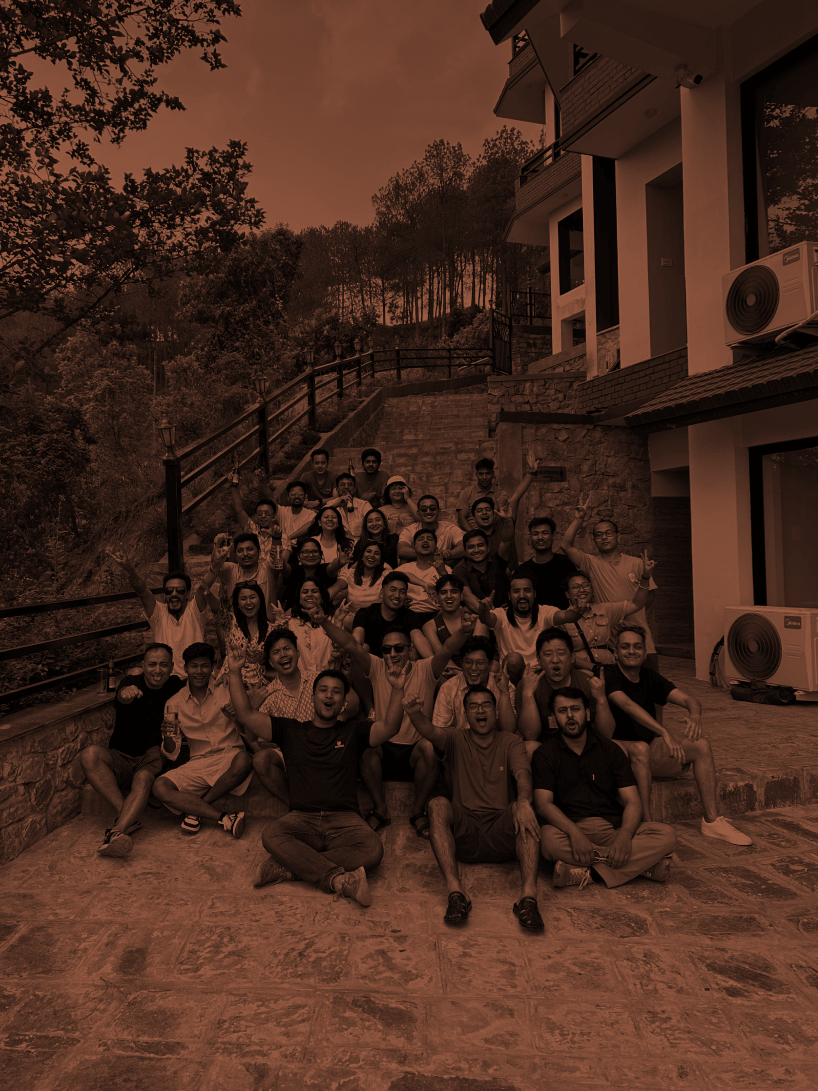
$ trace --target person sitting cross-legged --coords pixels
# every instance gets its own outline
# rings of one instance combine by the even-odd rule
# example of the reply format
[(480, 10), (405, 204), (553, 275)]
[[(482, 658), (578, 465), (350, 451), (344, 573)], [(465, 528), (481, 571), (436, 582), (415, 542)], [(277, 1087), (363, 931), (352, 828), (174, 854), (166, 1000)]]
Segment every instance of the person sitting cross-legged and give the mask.
[(249, 783), (252, 772), (252, 756), (247, 750), (234, 718), (226, 714), (222, 707), (230, 703), (226, 681), (217, 682), (213, 677), (215, 650), (208, 643), (194, 643), (183, 652), (188, 684), (166, 703), (165, 716), (178, 715), (179, 725), (190, 747), (190, 761), (157, 777), (152, 793), (173, 812), (183, 814), (182, 831), (190, 835), (199, 832), (201, 818), (212, 819), (235, 838), (242, 836), (245, 819), (244, 812), (220, 812), (211, 804), (228, 793), (243, 794)]
[[(335, 643), (350, 654), (352, 664), (371, 680), (376, 720), (384, 719), (390, 694), (387, 673), (408, 667), (407, 695), (420, 696), (426, 716), (432, 715), (435, 686), (452, 656), (456, 655), (474, 627), (474, 615), (464, 613), (460, 631), (450, 635), (440, 650), (430, 658), (410, 662), (411, 642), (405, 629), (395, 627), (386, 629), (380, 651), (383, 658), (366, 652), (353, 636), (316, 611), (316, 619)], [(400, 731), (383, 746), (366, 750), (361, 763), (361, 777), (374, 802), (367, 819), (377, 831), (391, 823), (382, 780), (410, 781), (414, 783), (414, 811), (409, 821), (418, 837), (428, 840), (429, 822), (425, 807), (438, 776), (438, 764), (431, 745), (417, 734), (409, 718), (404, 716)]]
[[(520, 895), (512, 910), (525, 930), (542, 931), (544, 927), (537, 903), (537, 874), (539, 858), (539, 827), (532, 805), (531, 771), (523, 739), (498, 727), (495, 695), (485, 686), (472, 686), (466, 691), (463, 701), (468, 730), (436, 728), (423, 713), (422, 702), (416, 697), (404, 697), (404, 706), (417, 732), (433, 744), (448, 772), (452, 790), (452, 800), (436, 795), (428, 803), (431, 845), (448, 889), (448, 903), (443, 922), (452, 925), (466, 923), (472, 904), (463, 890), (457, 860), (467, 863), (498, 862), (518, 858), (521, 882)], [(516, 781), (516, 794), (511, 781)]]
[[(647, 651), (646, 632), (641, 626), (623, 621), (614, 632), (616, 664), (603, 668), (606, 691), (615, 723), (612, 738), (629, 756), (639, 789), (644, 814), (650, 819), (652, 776), (680, 777), (690, 763), (704, 811), (700, 831), (706, 836), (744, 847), (752, 844), (752, 839), (719, 814), (716, 792), (716, 772), (710, 743), (702, 734), (702, 707), (697, 698), (682, 691), (670, 680), (646, 665)], [(686, 712), (684, 737), (678, 742), (659, 720), (661, 707), (669, 702), (683, 708)]]
[(349, 897), (367, 907), (371, 903), (366, 871), (378, 865), (383, 855), (382, 841), (358, 813), (357, 770), (361, 753), (390, 739), (399, 729), (403, 711), (404, 673), (389, 674), (391, 693), (384, 720), (372, 722), (362, 717), (352, 721), (338, 721), (349, 691), (347, 676), (336, 670), (322, 671), (313, 683), (313, 717), (307, 721), (268, 716), (252, 710), (241, 679), (241, 661), (229, 659), (230, 695), (239, 719), (261, 737), (279, 746), (289, 769), (291, 812), (266, 827), (261, 841), (270, 857), (259, 866), (254, 882), (256, 887), (297, 878), (312, 883), (327, 892)]
[(616, 745), (587, 728), (588, 702), (582, 690), (569, 687), (555, 690), (548, 701), (560, 734), (544, 741), (531, 758), (535, 808), (545, 821), (540, 831), (542, 857), (555, 863), (553, 879), (554, 887), (585, 886), (592, 881), (614, 888), (639, 875), (658, 881), (667, 881), (676, 836), (672, 828), (664, 824), (642, 822), (642, 810), (634, 776), (624, 753)]
[(92, 743), (80, 752), (80, 762), (88, 782), (117, 812), (117, 819), (105, 832), (103, 841), (97, 851), (103, 856), (122, 857), (133, 851), (133, 841), (129, 835), (141, 826), (139, 818), (151, 793), (151, 789), (162, 768), (161, 725), (166, 702), (183, 687), (182, 679), (171, 673), (174, 661), (172, 648), (163, 643), (150, 644), (143, 654), (142, 673), (125, 675), (119, 683), (114, 701), (115, 717), (113, 732), (106, 746)]

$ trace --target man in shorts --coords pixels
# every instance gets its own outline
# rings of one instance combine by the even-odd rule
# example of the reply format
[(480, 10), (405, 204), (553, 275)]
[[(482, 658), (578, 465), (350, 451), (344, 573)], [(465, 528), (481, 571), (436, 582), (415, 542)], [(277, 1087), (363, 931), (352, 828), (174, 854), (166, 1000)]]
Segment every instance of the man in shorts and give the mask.
[[(615, 722), (613, 740), (628, 754), (637, 781), (645, 821), (651, 820), (651, 792), (652, 776), (678, 778), (691, 766), (702, 804), (701, 834), (743, 847), (752, 844), (752, 839), (740, 831), (726, 818), (719, 814), (716, 793), (717, 778), (710, 742), (702, 735), (702, 707), (697, 698), (682, 691), (671, 681), (646, 665), (647, 650), (646, 633), (643, 627), (623, 621), (614, 632), (616, 664), (602, 668), (608, 700)], [(663, 714), (659, 710), (669, 702), (683, 708), (686, 712), (684, 736), (680, 741), (674, 738), (657, 718)]]
[(433, 745), (437, 754), (441, 756), (450, 778), (453, 797), (435, 796), (428, 803), (432, 848), (448, 889), (448, 902), (444, 922), (452, 926), (466, 923), (472, 904), (464, 891), (457, 860), (471, 864), (518, 859), (521, 879), (520, 895), (512, 910), (524, 930), (542, 932), (544, 927), (537, 903), (537, 874), (539, 858), (539, 826), (532, 806), (533, 794), (531, 772), (523, 740), (517, 735), (498, 729), (495, 696), (487, 687), (475, 686), (467, 690), (463, 703), (469, 730), (436, 728), (423, 713), (422, 703), (416, 696), (404, 698), (404, 706), (416, 731)]
[(125, 675), (119, 683), (114, 703), (115, 713), (114, 729), (107, 746), (92, 744), (80, 751), (80, 761), (88, 783), (117, 811), (117, 819), (106, 831), (98, 852), (105, 856), (122, 857), (132, 852), (133, 842), (129, 834), (140, 828), (139, 818), (151, 793), (151, 789), (162, 768), (161, 743), (161, 725), (166, 702), (183, 687), (182, 680), (171, 674), (174, 653), (167, 644), (153, 643), (143, 653), (141, 674)]
[(181, 827), (183, 833), (194, 834), (199, 831), (201, 818), (212, 819), (235, 838), (239, 838), (244, 830), (245, 812), (221, 812), (211, 804), (228, 793), (240, 795), (245, 792), (252, 774), (252, 756), (247, 750), (234, 718), (222, 710), (230, 701), (227, 682), (216, 683), (212, 676), (216, 652), (211, 645), (203, 642), (190, 645), (183, 654), (188, 684), (168, 701), (165, 710), (166, 719), (178, 714), (179, 726), (190, 747), (190, 760), (185, 764), (160, 776), (154, 784), (154, 795), (173, 812), (185, 815)]

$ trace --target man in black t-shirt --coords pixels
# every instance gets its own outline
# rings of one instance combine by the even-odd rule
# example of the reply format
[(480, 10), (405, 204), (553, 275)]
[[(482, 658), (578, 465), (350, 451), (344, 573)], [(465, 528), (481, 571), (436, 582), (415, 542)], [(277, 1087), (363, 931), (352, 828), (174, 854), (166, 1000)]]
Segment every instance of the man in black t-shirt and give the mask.
[(578, 573), (578, 568), (562, 553), (554, 553), (552, 547), (556, 524), (551, 517), (542, 515), (530, 519), (528, 526), (530, 543), (535, 555), (518, 566), (515, 571), (516, 576), (529, 576), (534, 586), (538, 602), (567, 610), (569, 605), (563, 582), (570, 576)]
[(498, 608), (508, 603), (508, 573), (512, 539), (501, 542), (497, 553), (490, 553), (488, 537), (484, 530), (478, 528), (465, 533), (463, 539), (465, 557), (454, 566), (453, 573), (467, 585), (478, 599), (487, 598), (490, 594), (494, 594), (493, 605)]
[(367, 906), (371, 903), (365, 869), (376, 867), (383, 855), (382, 841), (360, 815), (357, 794), (357, 771), (360, 754), (369, 747), (380, 745), (398, 732), (403, 716), (402, 702), (406, 671), (388, 676), (392, 689), (385, 720), (372, 722), (365, 719), (338, 721), (350, 687), (345, 674), (329, 669), (318, 674), (313, 685), (314, 717), (304, 722), (281, 717), (271, 717), (252, 709), (241, 677), (242, 660), (229, 657), (230, 697), (239, 721), (280, 748), (288, 769), (291, 812), (267, 827), (261, 840), (271, 857), (260, 866), (253, 885), (259, 886), (298, 878), (313, 883), (329, 893), (338, 893)]
[[(702, 707), (698, 699), (683, 692), (672, 682), (646, 665), (646, 633), (643, 627), (624, 621), (614, 631), (616, 665), (603, 667), (606, 692), (615, 723), (613, 738), (628, 755), (635, 774), (646, 820), (650, 820), (651, 812), (650, 799), (652, 776), (676, 778), (691, 764), (704, 812), (700, 831), (705, 836), (744, 846), (750, 845), (753, 841), (719, 813), (716, 795), (716, 771), (709, 741), (703, 736), (701, 727)], [(662, 707), (669, 702), (686, 710), (684, 738), (678, 742), (658, 719), (657, 706)]]
[(358, 643), (374, 655), (382, 659), (381, 644), (386, 632), (397, 627), (407, 632), (420, 658), (430, 658), (434, 652), (421, 630), (421, 617), (406, 606), (409, 584), (407, 574), (393, 571), (384, 576), (381, 594), (382, 600), (358, 610), (354, 616), (352, 633)]
[[(171, 674), (173, 663), (173, 650), (164, 643), (155, 643), (146, 648), (142, 661), (143, 674), (125, 675), (119, 684), (115, 699), (115, 725), (107, 746), (92, 743), (80, 752), (80, 761), (88, 782), (118, 812), (114, 824), (106, 830), (103, 842), (97, 851), (102, 855), (120, 857), (127, 855), (134, 846), (129, 834), (140, 826), (138, 819), (149, 797), (154, 780), (161, 772), (161, 728), (165, 703), (185, 685), (181, 678)], [(126, 798), (123, 794), (125, 788), (131, 788)]]
[(531, 758), (535, 808), (545, 821), (540, 831), (542, 857), (555, 862), (553, 881), (555, 887), (577, 886), (580, 890), (592, 880), (615, 888), (640, 874), (655, 881), (667, 881), (670, 869), (669, 857), (677, 843), (673, 829), (665, 824), (643, 822), (638, 790), (626, 757), (615, 744), (587, 729), (588, 703), (583, 691), (571, 687), (555, 690), (548, 702), (560, 734), (544, 741)]

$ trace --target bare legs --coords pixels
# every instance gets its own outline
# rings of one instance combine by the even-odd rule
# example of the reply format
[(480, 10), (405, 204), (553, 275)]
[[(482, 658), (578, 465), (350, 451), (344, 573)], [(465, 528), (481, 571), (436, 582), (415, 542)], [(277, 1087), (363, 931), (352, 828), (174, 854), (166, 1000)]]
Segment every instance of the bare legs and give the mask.
[(240, 784), (251, 772), (252, 764), (251, 754), (246, 751), (239, 751), (234, 758), (229, 769), (201, 796), (195, 792), (180, 790), (165, 776), (159, 777), (154, 784), (154, 795), (169, 807), (181, 813), (195, 815), (216, 821), (220, 820), (220, 812), (212, 806), (212, 802), (229, 792)]
[(81, 751), (80, 760), (88, 783), (117, 811), (117, 818), (111, 829), (124, 833), (136, 821), (143, 811), (151, 792), (154, 781), (154, 774), (145, 769), (138, 770), (134, 775), (129, 794), (125, 797), (119, 787), (114, 772), (112, 759), (108, 748), (93, 743)]

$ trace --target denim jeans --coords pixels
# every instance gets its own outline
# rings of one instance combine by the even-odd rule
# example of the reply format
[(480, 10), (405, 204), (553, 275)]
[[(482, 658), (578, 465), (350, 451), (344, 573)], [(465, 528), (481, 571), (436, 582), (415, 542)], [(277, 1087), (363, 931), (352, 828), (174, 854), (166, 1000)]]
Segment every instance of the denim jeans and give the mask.
[(379, 837), (358, 813), (350, 811), (330, 811), (314, 812), (292, 811), (267, 827), (262, 838), (262, 843), (270, 855), (297, 878), (313, 883), (328, 892), (332, 892), (331, 881), (336, 875), (362, 867), (369, 869), (377, 866), (383, 855), (383, 845)]

